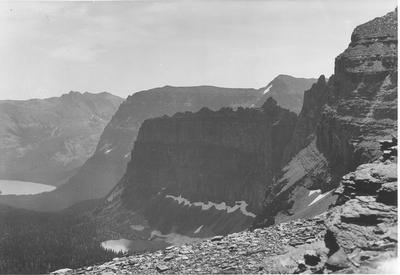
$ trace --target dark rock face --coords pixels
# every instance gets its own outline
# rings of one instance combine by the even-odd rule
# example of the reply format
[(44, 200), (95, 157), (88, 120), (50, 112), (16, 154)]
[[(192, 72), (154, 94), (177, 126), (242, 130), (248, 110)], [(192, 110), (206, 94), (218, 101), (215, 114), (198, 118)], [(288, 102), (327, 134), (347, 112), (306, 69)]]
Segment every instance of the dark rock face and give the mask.
[[(142, 125), (132, 153), (132, 157), (125, 175), (108, 197), (104, 210), (100, 215), (107, 220), (122, 213), (141, 213), (140, 217), (151, 229), (160, 231), (164, 234), (177, 233), (194, 237), (199, 236), (203, 237), (243, 230), (250, 225), (257, 212), (261, 210), (264, 196), (266, 179), (271, 181), (280, 168), (282, 159), (282, 151), (290, 140), (297, 118), (295, 114), (278, 106), (276, 101), (270, 97), (260, 109), (248, 109), (240, 108), (235, 111), (229, 108), (223, 108), (216, 112), (204, 108), (196, 113), (178, 113), (173, 116), (146, 120)], [(193, 233), (201, 227), (201, 234)]]
[(304, 96), (303, 106), (298, 119), (295, 129), (294, 134), (294, 138), (290, 142), (284, 152), (285, 161), (288, 162), (302, 149), (306, 147), (310, 144), (314, 137), (314, 132), (317, 125), (321, 117), (322, 109), (327, 100), (328, 86), (326, 82), (325, 76), (321, 75), (316, 84), (312, 85), (311, 89), (305, 91)]
[(166, 117), (145, 121), (142, 126), (132, 154), (133, 158), (128, 166), (127, 173), (123, 180), (129, 182), (124, 198), (128, 201), (136, 201), (133, 196), (145, 199), (150, 194), (155, 194), (163, 187), (172, 194), (180, 195), (192, 201), (203, 201), (226, 202), (230, 204), (243, 199), (249, 202), (251, 210), (259, 209), (263, 194), (264, 180), (273, 176), (280, 166), (282, 150), (290, 139), (293, 127), (296, 121), (296, 116), (288, 111), (277, 106), (276, 101), (271, 98), (263, 106), (262, 110), (246, 109), (239, 109), (235, 111), (228, 108), (213, 112), (205, 108), (194, 114), (177, 114), (170, 118)]
[(88, 93), (71, 92), (58, 97), (43, 99), (19, 100), (0, 100), (0, 179), (18, 180), (42, 183), (53, 185), (61, 185), (93, 154), (102, 131), (113, 115), (123, 99), (108, 93), (93, 94)]
[[(305, 93), (303, 109), (300, 113), (293, 139), (285, 152), (285, 159), (290, 162), (283, 169), (281, 177), (277, 179), (271, 191), (266, 197), (264, 214), (259, 216), (258, 224), (269, 224), (286, 219), (312, 216), (323, 208), (327, 208), (334, 198), (326, 192), (338, 186), (342, 176), (350, 171), (354, 170), (358, 165), (375, 160), (385, 153), (381, 151), (377, 140), (390, 138), (397, 135), (397, 10), (379, 18), (375, 19), (356, 28), (353, 33), (351, 42), (348, 48), (336, 58), (335, 67), (335, 74), (326, 82), (322, 76), (310, 90)], [(315, 210), (310, 209), (306, 203), (311, 193), (307, 190), (319, 190), (326, 195), (324, 201), (331, 201), (323, 206), (314, 204)], [(276, 215), (283, 216), (275, 220)]]

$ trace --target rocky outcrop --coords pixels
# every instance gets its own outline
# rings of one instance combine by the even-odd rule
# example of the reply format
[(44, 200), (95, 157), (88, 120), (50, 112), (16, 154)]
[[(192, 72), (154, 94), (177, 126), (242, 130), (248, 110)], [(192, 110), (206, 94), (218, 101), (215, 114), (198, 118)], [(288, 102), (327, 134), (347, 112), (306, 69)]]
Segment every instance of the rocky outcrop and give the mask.
[[(335, 207), (329, 211), (325, 222), (327, 229), (326, 238), (330, 256), (326, 264), (327, 268), (334, 271), (338, 270), (342, 272), (363, 273), (370, 268), (374, 268), (377, 262), (390, 259), (397, 256), (397, 217), (398, 213), (397, 204), (397, 157), (392, 157), (392, 160), (378, 161), (361, 165), (354, 171), (344, 176), (338, 189), (335, 191), (339, 196)], [(337, 262), (330, 259), (339, 252), (343, 255), (343, 259)]]
[[(294, 252), (296, 247), (303, 246), (316, 249), (323, 246), (324, 226), (321, 217), (306, 221), (295, 221), (264, 229), (258, 229), (252, 232), (247, 231), (233, 234), (224, 237), (220, 236), (199, 242), (178, 246), (172, 246), (160, 251), (133, 256), (116, 258), (112, 261), (95, 266), (89, 266), (74, 270), (66, 270), (62, 274), (96, 274), (100, 273), (119, 274), (123, 273), (144, 274), (155, 274), (159, 273), (172, 274), (250, 274), (291, 273), (298, 268), (297, 258), (303, 259), (303, 254)], [(315, 265), (311, 256), (307, 262)], [(285, 256), (287, 260), (276, 260)]]
[(108, 93), (93, 94), (89, 93), (71, 92), (58, 97), (43, 99), (19, 100), (0, 100), (0, 179), (18, 180), (41, 183), (58, 186), (64, 183), (94, 152), (101, 133), (123, 99)]
[[(397, 10), (382, 17), (375, 19), (356, 28), (353, 33), (350, 45), (335, 61), (335, 74), (326, 82), (323, 76), (310, 90), (305, 93), (304, 104), (298, 120), (293, 138), (285, 152), (285, 158), (289, 161), (282, 171), (282, 175), (276, 179), (272, 189), (267, 194), (265, 202), (264, 213), (258, 217), (257, 225), (268, 224), (293, 218), (308, 217), (326, 209), (335, 200), (333, 192), (327, 193), (339, 185), (342, 176), (350, 171), (354, 170), (358, 165), (378, 159), (382, 154), (377, 140), (390, 138), (397, 135)], [(307, 203), (314, 192), (318, 192), (325, 198), (316, 204)]]
[(137, 229), (138, 222), (150, 232), (160, 231), (159, 235), (178, 234), (195, 238), (201, 238), (244, 230), (251, 224), (257, 212), (261, 210), (266, 181), (271, 181), (280, 168), (282, 159), (282, 151), (290, 140), (296, 120), (295, 114), (278, 106), (276, 101), (270, 97), (260, 109), (240, 108), (235, 111), (229, 108), (223, 108), (215, 112), (205, 108), (196, 113), (179, 113), (172, 116), (146, 120), (142, 125), (132, 153), (132, 159), (128, 165), (126, 174), (106, 199), (106, 203), (98, 217), (104, 227), (113, 232), (123, 232), (122, 237), (131, 239), (133, 230), (126, 230), (127, 224), (109, 222), (124, 217)]

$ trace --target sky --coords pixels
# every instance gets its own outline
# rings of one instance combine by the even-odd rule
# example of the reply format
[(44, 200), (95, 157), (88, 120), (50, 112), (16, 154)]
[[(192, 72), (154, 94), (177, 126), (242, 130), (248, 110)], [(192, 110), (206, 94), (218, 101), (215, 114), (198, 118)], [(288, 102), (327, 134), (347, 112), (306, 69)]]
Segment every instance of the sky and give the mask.
[(268, 0), (262, 1), (218, 0), (144, 1), (124, 2), (56, 2), (0, 2), (0, 99), (22, 99), (58, 96), (69, 91), (94, 92), (108, 92), (124, 97), (139, 91), (167, 85), (178, 86), (212, 85), (224, 87), (264, 87), (278, 74), (287, 74), (297, 77), (317, 77), (322, 74), (330, 76), (334, 69), (334, 58), (348, 46), (353, 29), (358, 25), (394, 10), (397, 0)]

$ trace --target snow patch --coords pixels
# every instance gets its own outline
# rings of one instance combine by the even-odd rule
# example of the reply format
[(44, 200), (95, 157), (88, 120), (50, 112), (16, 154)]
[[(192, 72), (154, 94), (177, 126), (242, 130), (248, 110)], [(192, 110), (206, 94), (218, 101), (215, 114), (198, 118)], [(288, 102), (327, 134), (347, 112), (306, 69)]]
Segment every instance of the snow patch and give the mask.
[(398, 258), (393, 258), (388, 260), (380, 262), (378, 266), (374, 272), (372, 273), (383, 274), (399, 274), (400, 268), (400, 259)]
[(319, 189), (317, 190), (310, 190), (309, 192), (309, 196), (312, 196), (314, 194), (320, 194), (321, 192), (321, 190)]
[(111, 202), (122, 193), (123, 189), (124, 188), (118, 187), (116, 187), (110, 194), (107, 198), (106, 197), (107, 202)]
[(136, 231), (142, 231), (146, 228), (142, 225), (138, 224), (139, 225), (130, 225), (130, 228)]
[(195, 242), (193, 241), (203, 240), (200, 238), (195, 238), (180, 234), (176, 233), (163, 234), (159, 231), (157, 230), (153, 230), (150, 235), (149, 241), (155, 238), (159, 238), (163, 240), (168, 243), (175, 245), (182, 245), (188, 243)]
[(51, 274), (66, 274), (72, 271), (72, 269), (68, 268), (62, 268), (64, 269), (59, 269), (55, 271), (51, 272)]
[(272, 88), (272, 84), (271, 83), (269, 84), (268, 85), (264, 91), (263, 94), (267, 94), (270, 90)]
[(312, 205), (323, 198), (331, 192), (332, 190), (325, 193), (321, 194), (320, 194), (307, 206), (310, 206)]
[(205, 225), (202, 225), (198, 227), (194, 232), (196, 234), (198, 234), (204, 226)]
[(98, 150), (104, 152), (106, 154), (110, 153), (113, 150), (112, 145), (111, 143), (106, 143)]
[(128, 158), (130, 156), (130, 152), (126, 154), (125, 153), (124, 158)]
[(202, 210), (208, 210), (212, 207), (220, 211), (226, 211), (227, 213), (231, 213), (237, 211), (235, 210), (240, 210), (240, 212), (244, 215), (249, 216), (254, 218), (257, 216), (253, 213), (248, 211), (247, 210), (248, 203), (244, 201), (235, 201), (236, 205), (232, 206), (233, 207), (229, 206), (224, 202), (220, 203), (216, 203), (209, 201), (207, 203), (201, 202), (190, 202), (188, 199), (184, 198), (180, 195), (179, 197), (171, 195), (167, 195), (164, 197), (172, 199), (178, 202), (178, 204), (182, 204), (185, 206), (190, 206), (201, 207)]

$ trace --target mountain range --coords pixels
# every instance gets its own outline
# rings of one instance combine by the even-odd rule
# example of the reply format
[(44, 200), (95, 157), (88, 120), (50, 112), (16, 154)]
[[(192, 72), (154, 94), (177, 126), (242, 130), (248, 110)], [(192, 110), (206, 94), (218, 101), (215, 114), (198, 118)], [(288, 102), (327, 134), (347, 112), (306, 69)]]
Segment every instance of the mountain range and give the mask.
[(186, 87), (174, 87), (168, 86), (135, 93), (127, 98), (120, 106), (104, 129), (93, 153), (68, 179), (63, 185), (51, 192), (36, 195), (16, 196), (0, 196), (0, 202), (15, 207), (43, 211), (55, 211), (63, 209), (84, 200), (101, 198), (108, 194), (121, 178), (126, 170), (133, 144), (138, 134), (140, 126), (144, 120), (165, 115), (172, 115), (178, 112), (197, 111), (204, 107), (216, 110), (225, 106), (236, 108), (240, 106), (247, 107), (254, 107), (262, 105), (265, 100), (270, 97), (276, 97), (282, 105), (291, 106), (294, 111), (300, 109), (301, 103), (297, 98), (302, 98), (305, 89), (309, 88), (317, 80), (313, 79), (296, 78), (286, 75), (279, 75), (269, 83), (266, 87), (258, 89), (244, 89), (222, 88), (210, 86)]
[(123, 99), (105, 92), (99, 94), (72, 92), (58, 97), (43, 99), (19, 100), (0, 100), (0, 179), (18, 180), (41, 183), (50, 185), (59, 186), (65, 183), (93, 153), (101, 133), (122, 101)]
[[(68, 267), (59, 248), (57, 233), (70, 232), (74, 246), (69, 246), (69, 251), (79, 251), (79, 261), (70, 260), (71, 267), (83, 266), (79, 269), (61, 269), (53, 274), (141, 273), (286, 273), (376, 273), (384, 263), (397, 256), (397, 44), (397, 10), (355, 27), (348, 47), (335, 58), (334, 74), (327, 79), (323, 74), (317, 79), (299, 79), (281, 74), (262, 89), (238, 89), (207, 86), (189, 87), (163, 87), (135, 93), (122, 103), (105, 128), (91, 157), (62, 185), (52, 192), (28, 196), (0, 196), (0, 203), (34, 210), (51, 211), (63, 210), (55, 214), (0, 207), (0, 217), (10, 221), (9, 211), (32, 219), (18, 218), (10, 225), (0, 222), (0, 246), (11, 250), (20, 236), (28, 236), (36, 241), (50, 239), (56, 248), (57, 256), (50, 268)], [(97, 259), (109, 259), (112, 255), (111, 250), (99, 251), (99, 244), (105, 249), (113, 249), (113, 243), (134, 256), (115, 257), (111, 262), (93, 265)], [(70, 225), (64, 223), (56, 224), (48, 236), (43, 236), (41, 224), (31, 217), (39, 217), (49, 223), (53, 221), (78, 220)], [(4, 261), (0, 256), (0, 268), (11, 266), (16, 259), (4, 252)], [(28, 226), (23, 230), (12, 230), (14, 225), (29, 222), (35, 231)], [(52, 255), (45, 241), (42, 255)], [(40, 263), (39, 273), (51, 271)], [(90, 251), (96, 251), (96, 257), (90, 258)], [(24, 268), (29, 268), (23, 259)]]

